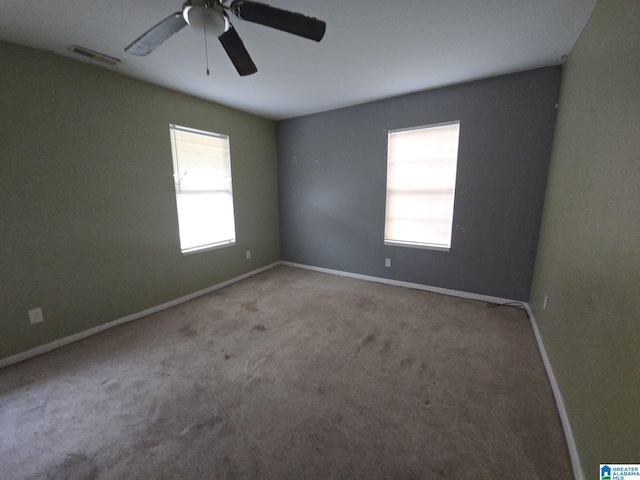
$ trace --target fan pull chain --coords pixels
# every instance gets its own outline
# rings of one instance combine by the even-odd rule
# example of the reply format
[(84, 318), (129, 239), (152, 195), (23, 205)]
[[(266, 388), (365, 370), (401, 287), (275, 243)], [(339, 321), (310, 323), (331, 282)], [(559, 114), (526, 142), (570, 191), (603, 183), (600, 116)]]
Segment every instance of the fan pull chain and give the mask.
[(206, 5), (205, 3), (205, 8), (203, 8), (203, 13), (204, 35), (205, 51), (206, 63), (206, 73), (208, 77), (210, 74), (209, 68), (208, 47), (207, 38), (207, 34), (206, 19), (207, 21), (206, 12)]

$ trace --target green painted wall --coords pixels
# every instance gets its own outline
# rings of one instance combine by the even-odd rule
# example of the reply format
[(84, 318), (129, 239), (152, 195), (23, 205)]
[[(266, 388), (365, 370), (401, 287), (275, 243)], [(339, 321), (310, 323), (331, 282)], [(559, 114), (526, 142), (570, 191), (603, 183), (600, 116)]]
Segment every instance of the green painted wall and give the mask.
[[(160, 304), (229, 279), (279, 260), (280, 255), (275, 127), (271, 121), (134, 80), (100, 68), (24, 47), (0, 42), (0, 359)], [(230, 135), (237, 246), (183, 257), (180, 252), (175, 203), (169, 129), (169, 123)], [(45, 322), (30, 326), (27, 310), (42, 306)], [(252, 260), (245, 260), (246, 249), (252, 250)]]
[[(565, 402), (586, 478), (597, 478), (599, 463), (640, 463), (640, 90), (640, 0), (600, 0), (564, 67), (559, 110), (534, 278), (531, 304)], [(549, 296), (547, 311), (542, 308), (544, 294)]]

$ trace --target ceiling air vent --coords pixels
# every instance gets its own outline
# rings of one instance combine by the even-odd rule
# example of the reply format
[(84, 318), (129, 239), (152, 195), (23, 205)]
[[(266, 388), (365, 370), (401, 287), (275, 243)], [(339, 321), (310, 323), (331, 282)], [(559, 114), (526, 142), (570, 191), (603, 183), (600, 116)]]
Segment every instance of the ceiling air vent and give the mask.
[(69, 48), (70, 51), (87, 59), (93, 60), (100, 63), (111, 66), (117, 65), (122, 61), (118, 59), (83, 47), (73, 45)]

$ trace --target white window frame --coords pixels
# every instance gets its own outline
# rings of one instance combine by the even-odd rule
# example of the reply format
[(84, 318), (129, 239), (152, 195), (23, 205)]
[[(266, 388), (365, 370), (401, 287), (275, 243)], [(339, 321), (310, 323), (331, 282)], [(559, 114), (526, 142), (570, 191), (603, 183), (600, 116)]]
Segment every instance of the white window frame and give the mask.
[[(176, 203), (181, 251), (182, 255), (188, 255), (236, 245), (235, 215), (235, 204), (233, 199), (232, 180), (229, 137), (227, 135), (170, 124), (170, 130)], [(176, 132), (182, 132), (216, 138), (222, 140), (226, 143), (226, 178), (222, 187), (211, 184), (199, 190), (190, 192), (181, 190), (180, 156), (176, 139)], [(210, 234), (208, 241), (195, 245), (183, 246), (188, 239), (184, 237), (189, 229), (188, 220), (192, 215), (185, 215), (187, 208), (181, 206), (181, 196), (188, 195), (201, 195), (205, 200), (207, 195), (211, 196), (212, 193), (230, 195), (230, 206), (225, 207), (224, 211), (220, 212), (218, 208), (207, 211), (205, 217), (213, 222), (220, 221), (226, 217), (225, 229), (232, 234), (223, 237), (214, 239)], [(204, 208), (200, 207), (200, 218), (202, 218)], [(209, 228), (212, 224), (206, 224)], [(190, 214), (195, 213), (190, 210)], [(180, 212), (183, 212), (182, 218)]]
[[(458, 158), (460, 129), (460, 121), (452, 121), (436, 124), (392, 130), (388, 130), (387, 149), (387, 174), (384, 239), (384, 245), (426, 249), (450, 252), (453, 233), (453, 221)], [(418, 241), (413, 238), (391, 238), (390, 230), (393, 228), (390, 219), (390, 201), (392, 201), (391, 186), (391, 179), (390, 170), (393, 162), (391, 148), (391, 136), (399, 134), (433, 129), (453, 125), (458, 125), (457, 136), (455, 147), (455, 160), (449, 160), (452, 167), (448, 173), (446, 184), (447, 189), (452, 189), (452, 193), (450, 199), (450, 211), (447, 218), (449, 222), (448, 235), (448, 241), (443, 243)], [(412, 217), (415, 222), (420, 217)], [(415, 184), (413, 189), (406, 189), (415, 191)], [(425, 191), (430, 190), (425, 187)], [(431, 161), (427, 158), (426, 162)], [(422, 221), (428, 221), (423, 218)], [(449, 146), (453, 149), (453, 145)], [(445, 198), (444, 194), (441, 198)]]

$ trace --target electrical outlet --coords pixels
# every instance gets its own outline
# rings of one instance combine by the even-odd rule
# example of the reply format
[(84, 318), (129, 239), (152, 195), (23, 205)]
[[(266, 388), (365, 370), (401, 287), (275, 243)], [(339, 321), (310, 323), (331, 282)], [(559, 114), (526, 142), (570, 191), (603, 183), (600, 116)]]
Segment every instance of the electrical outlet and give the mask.
[(42, 312), (41, 308), (37, 308), (28, 311), (29, 319), (29, 320), (31, 324), (35, 324), (40, 323), (44, 321)]
[(548, 301), (548, 295), (545, 294), (544, 296), (543, 303), (543, 309), (545, 310), (547, 309)]
[(251, 252), (252, 251), (248, 250), (246, 252), (246, 257), (247, 261), (249, 259), (251, 259)]
[(386, 258), (385, 261), (385, 267), (391, 267), (391, 260), (390, 258)]

